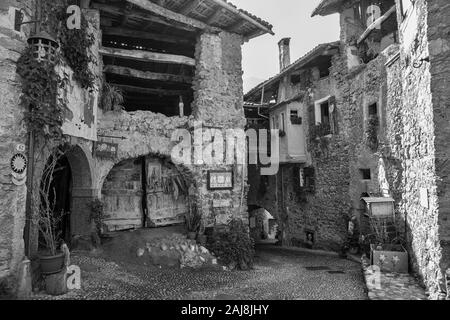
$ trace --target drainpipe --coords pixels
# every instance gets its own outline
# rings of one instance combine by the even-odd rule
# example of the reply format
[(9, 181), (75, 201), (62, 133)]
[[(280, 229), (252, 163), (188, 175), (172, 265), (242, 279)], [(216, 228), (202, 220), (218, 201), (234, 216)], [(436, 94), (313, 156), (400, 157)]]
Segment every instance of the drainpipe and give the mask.
[(30, 258), (31, 254), (31, 221), (33, 217), (32, 199), (33, 195), (34, 173), (34, 134), (32, 130), (29, 134), (28, 159), (27, 180), (27, 187), (26, 210), (26, 218), (24, 234), (25, 251), (25, 255)]
[(258, 111), (257, 109), (258, 115), (258, 116), (262, 117), (266, 119), (268, 119), (270, 118), (266, 116), (261, 114), (260, 112), (260, 108), (263, 104), (264, 100), (265, 87), (263, 85), (261, 97), (261, 102), (259, 106), (258, 107)]
[[(27, 183), (26, 212), (25, 216), (26, 218), (24, 232), (24, 236), (25, 254), (29, 259), (32, 253), (31, 248), (31, 223), (33, 216), (33, 205), (32, 205), (34, 178), (34, 148), (35, 136), (33, 130), (30, 130), (28, 137), (28, 158), (27, 179)], [(41, 1), (36, 2), (35, 15), (37, 17), (41, 17), (42, 5)], [(40, 30), (40, 24), (35, 22), (34, 27), (34, 33), (37, 34)], [(30, 113), (32, 108), (30, 104), (29, 109)]]

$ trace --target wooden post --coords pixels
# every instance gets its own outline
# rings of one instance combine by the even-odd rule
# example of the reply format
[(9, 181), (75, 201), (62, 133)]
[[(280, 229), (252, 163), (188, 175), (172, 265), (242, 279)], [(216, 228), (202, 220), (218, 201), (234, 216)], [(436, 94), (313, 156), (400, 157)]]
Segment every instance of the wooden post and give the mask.
[(446, 275), (446, 287), (447, 295), (446, 300), (450, 300), (450, 267), (448, 270), (447, 268)]
[(180, 94), (179, 99), (179, 115), (180, 117), (184, 117), (184, 105), (183, 98)]

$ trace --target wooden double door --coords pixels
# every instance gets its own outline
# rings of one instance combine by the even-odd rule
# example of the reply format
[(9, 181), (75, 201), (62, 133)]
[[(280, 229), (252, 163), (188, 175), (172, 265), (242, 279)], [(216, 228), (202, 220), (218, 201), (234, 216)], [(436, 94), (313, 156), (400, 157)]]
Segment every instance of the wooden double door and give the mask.
[(182, 177), (174, 165), (162, 159), (151, 157), (145, 157), (137, 159), (124, 161), (114, 167), (106, 179), (102, 191), (106, 216), (103, 222), (108, 231), (115, 231), (148, 227), (157, 227), (184, 223), (184, 217), (188, 210), (187, 188)]

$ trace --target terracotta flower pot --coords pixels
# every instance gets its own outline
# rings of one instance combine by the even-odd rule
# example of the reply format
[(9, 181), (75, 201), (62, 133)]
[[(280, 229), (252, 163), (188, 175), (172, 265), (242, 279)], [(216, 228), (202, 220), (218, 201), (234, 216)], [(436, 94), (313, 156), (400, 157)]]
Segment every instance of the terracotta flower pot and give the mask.
[(61, 253), (54, 256), (39, 256), (40, 267), (41, 269), (42, 274), (46, 275), (58, 273), (64, 268), (64, 263), (65, 257), (64, 253)]

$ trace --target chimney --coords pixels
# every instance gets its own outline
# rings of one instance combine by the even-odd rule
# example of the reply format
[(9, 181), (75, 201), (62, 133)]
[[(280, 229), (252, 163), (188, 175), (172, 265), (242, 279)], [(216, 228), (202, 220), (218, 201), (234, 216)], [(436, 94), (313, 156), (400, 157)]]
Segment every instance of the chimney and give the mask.
[(280, 40), (278, 44), (279, 48), (279, 54), (280, 68), (280, 72), (290, 65), (290, 42), (291, 38), (284, 38)]

